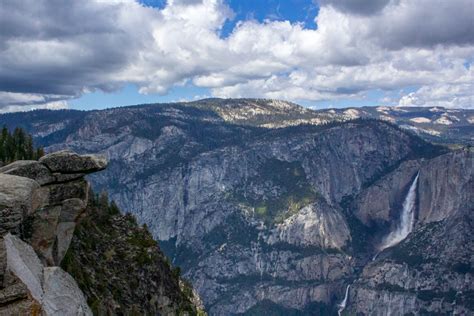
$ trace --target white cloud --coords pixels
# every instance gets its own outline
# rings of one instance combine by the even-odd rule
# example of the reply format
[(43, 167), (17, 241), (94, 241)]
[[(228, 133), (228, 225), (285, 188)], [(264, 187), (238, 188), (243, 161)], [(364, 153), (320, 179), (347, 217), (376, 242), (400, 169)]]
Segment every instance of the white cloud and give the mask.
[(474, 103), (474, 98), (473, 94), (474, 88), (474, 83), (466, 83), (462, 84), (442, 84), (431, 86), (425, 86), (416, 91), (403, 96), (399, 101), (399, 106), (438, 106), (450, 108), (472, 108)]
[(282, 98), (292, 100), (326, 100), (345, 98), (361, 98), (372, 89), (395, 91), (410, 86), (420, 86), (419, 90), (401, 98), (399, 104), (439, 105), (473, 107), (472, 94), (473, 71), (464, 64), (474, 58), (473, 2), (469, 0), (379, 0), (367, 1), (325, 0), (316, 19), (318, 30), (305, 29), (302, 24), (292, 24), (286, 21), (242, 21), (225, 40), (218, 35), (225, 21), (234, 15), (222, 0), (170, 0), (165, 8), (160, 10), (142, 6), (134, 1), (76, 1), (69, 3), (42, 0), (30, 1), (3, 0), (0, 10), (0, 92), (0, 107), (32, 106), (70, 99), (94, 90), (113, 91), (128, 83), (138, 84), (140, 93), (166, 93), (174, 86), (192, 83), (196, 86), (210, 88), (214, 96)]
[(29, 110), (47, 109), (52, 110), (65, 109), (69, 108), (69, 104), (65, 101), (53, 101), (55, 102), (50, 102), (41, 104), (29, 105), (9, 105), (4, 107), (0, 107), (0, 114), (5, 113), (12, 112), (31, 111)]

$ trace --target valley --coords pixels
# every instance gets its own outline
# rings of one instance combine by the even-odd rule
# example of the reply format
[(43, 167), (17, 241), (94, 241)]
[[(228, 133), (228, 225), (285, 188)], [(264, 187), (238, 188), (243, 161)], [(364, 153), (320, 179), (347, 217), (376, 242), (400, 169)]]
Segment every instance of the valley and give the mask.
[(123, 211), (132, 213), (141, 224), (145, 224), (173, 264), (181, 267), (182, 275), (192, 283), (210, 315), (258, 315), (263, 310), (276, 315), (306, 315), (349, 314), (470, 313), (474, 311), (472, 272), (474, 261), (473, 211), (474, 203), (473, 156), (474, 114), (473, 110), (450, 110), (439, 108), (374, 108), (311, 110), (283, 101), (251, 99), (206, 99), (197, 102), (133, 106), (96, 111), (38, 111), (0, 115), (0, 125), (21, 126), (32, 134), (36, 143), (45, 147), (46, 153), (68, 148), (80, 153), (104, 154), (109, 160), (108, 169), (88, 177), (97, 193), (104, 189)]

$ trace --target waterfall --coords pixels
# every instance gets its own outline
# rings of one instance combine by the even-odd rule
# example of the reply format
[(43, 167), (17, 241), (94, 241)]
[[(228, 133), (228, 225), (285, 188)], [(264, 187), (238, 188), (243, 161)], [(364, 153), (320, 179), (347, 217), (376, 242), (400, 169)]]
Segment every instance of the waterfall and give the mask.
[(349, 294), (350, 284), (346, 286), (345, 296), (342, 302), (339, 304), (338, 315), (341, 316), (341, 314), (344, 310), (346, 307)]
[[(408, 193), (403, 203), (403, 208), (400, 222), (396, 229), (388, 234), (384, 239), (379, 249), (379, 253), (380, 252), (387, 248), (391, 247), (397, 244), (406, 238), (411, 232), (413, 228), (414, 224), (415, 216), (414, 209), (416, 197), (416, 190), (419, 174), (419, 172), (415, 178), (409, 189)], [(377, 257), (378, 253), (374, 256), (374, 260)]]

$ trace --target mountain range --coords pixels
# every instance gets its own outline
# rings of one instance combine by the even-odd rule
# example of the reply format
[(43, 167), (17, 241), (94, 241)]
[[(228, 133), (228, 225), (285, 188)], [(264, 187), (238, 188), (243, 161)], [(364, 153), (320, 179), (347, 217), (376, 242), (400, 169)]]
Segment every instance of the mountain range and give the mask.
[(0, 125), (21, 126), (33, 135), (35, 142), (50, 152), (68, 148), (80, 153), (101, 153), (109, 158), (107, 170), (89, 177), (96, 191), (105, 189), (122, 210), (133, 213), (141, 224), (146, 224), (164, 252), (194, 286), (210, 315), (323, 315), (341, 313), (372, 315), (405, 314), (468, 314), (474, 312), (473, 258), (474, 248), (474, 186), (473, 173), (474, 111), (459, 109), (400, 107), (370, 107), (339, 109), (312, 110), (285, 101), (250, 99), (204, 99), (196, 102), (131, 106), (97, 111), (45, 110), (0, 115)]

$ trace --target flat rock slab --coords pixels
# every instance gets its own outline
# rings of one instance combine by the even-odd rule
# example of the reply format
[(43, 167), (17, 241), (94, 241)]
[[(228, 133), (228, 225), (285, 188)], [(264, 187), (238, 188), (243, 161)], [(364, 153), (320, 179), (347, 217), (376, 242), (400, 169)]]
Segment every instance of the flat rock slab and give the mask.
[(42, 157), (39, 161), (41, 163), (48, 167), (51, 172), (68, 173), (88, 173), (97, 171), (105, 169), (107, 165), (107, 160), (104, 156), (94, 155), (80, 155), (74, 152), (67, 150), (55, 152)]
[(0, 236), (4, 235), (8, 232), (19, 233), (19, 227), (26, 215), (30, 214), (40, 205), (44, 204), (46, 198), (40, 194), (39, 185), (36, 181), (26, 178), (12, 175), (0, 174)]
[(36, 301), (41, 302), (43, 295), (42, 282), (43, 284), (43, 266), (41, 262), (32, 247), (15, 236), (8, 233), (4, 238), (4, 243), (6, 251), (7, 261), (7, 269), (13, 272), (14, 275), (20, 279), (22, 283), (26, 285), (31, 295)]
[(65, 271), (58, 267), (46, 267), (44, 270), (44, 293), (43, 307), (47, 315), (52, 316), (73, 315), (77, 316), (92, 315), (91, 311), (82, 292), (79, 288), (75, 280)]
[[(0, 299), (4, 299), (6, 305), (1, 307), (7, 309), (11, 315), (35, 314), (31, 312), (31, 307), (27, 306), (23, 307), (15, 305), (16, 299), (25, 299), (25, 290), (37, 302), (38, 316), (40, 313), (49, 316), (75, 315), (73, 316), (93, 315), (82, 292), (73, 277), (59, 267), (44, 267), (32, 247), (14, 235), (8, 234), (3, 239), (7, 260), (7, 269), (22, 282), (8, 288), (8, 292), (2, 291), (0, 294)], [(14, 299), (13, 302), (6, 300)]]
[(12, 175), (0, 174), (0, 206), (11, 207), (18, 205), (26, 205), (30, 203), (35, 190), (39, 189), (39, 184), (35, 181), (24, 177), (16, 176)]
[(0, 168), (0, 173), (14, 175), (29, 178), (37, 181), (39, 185), (42, 185), (56, 181), (55, 178), (51, 173), (47, 167), (37, 161), (29, 160), (19, 160)]

